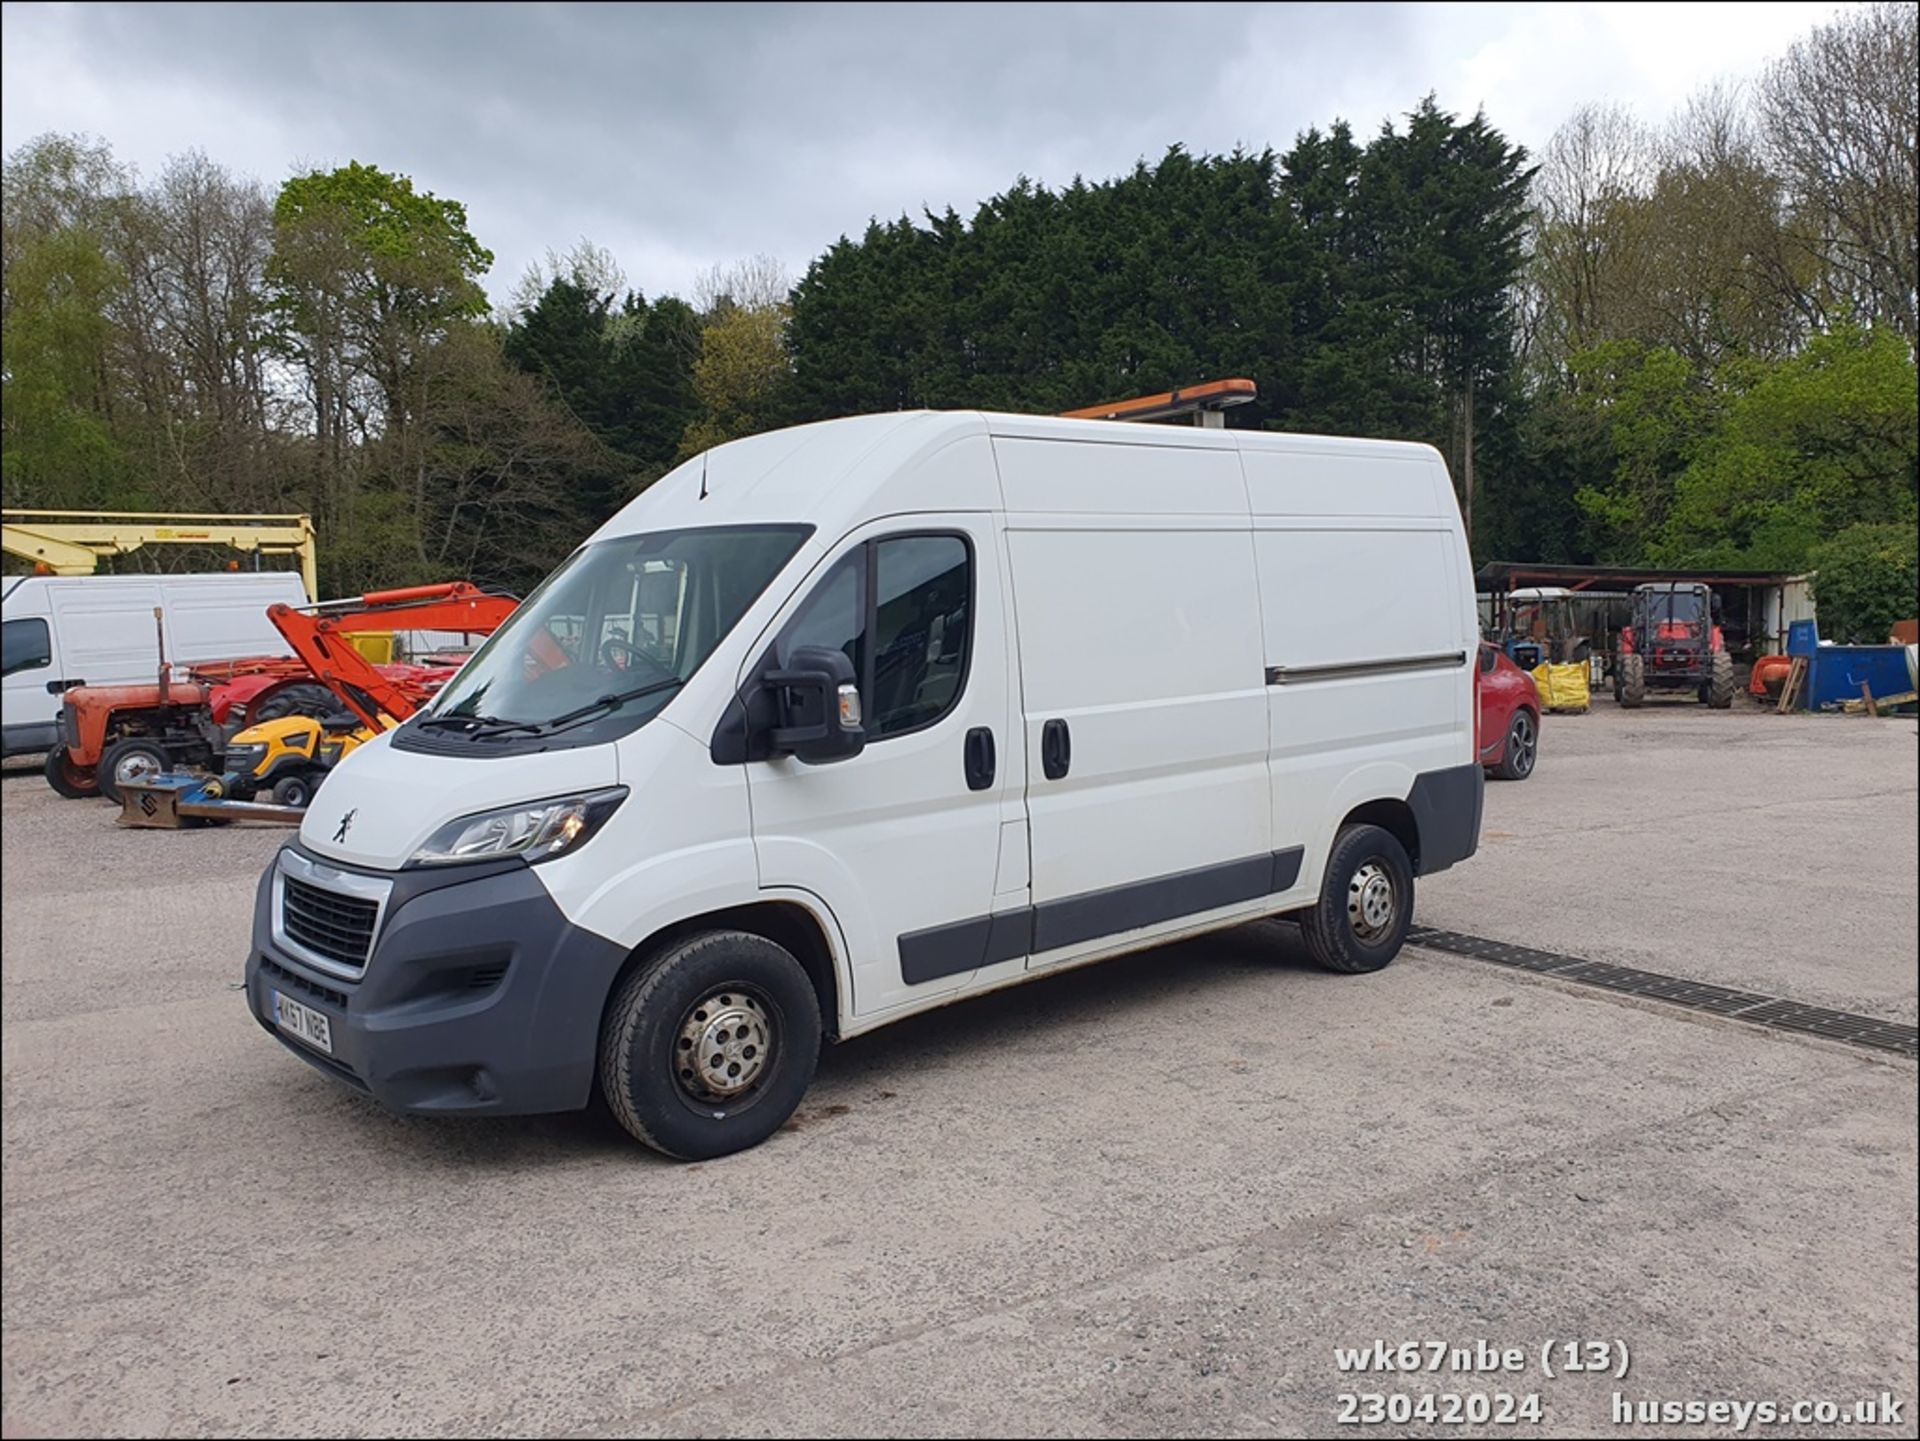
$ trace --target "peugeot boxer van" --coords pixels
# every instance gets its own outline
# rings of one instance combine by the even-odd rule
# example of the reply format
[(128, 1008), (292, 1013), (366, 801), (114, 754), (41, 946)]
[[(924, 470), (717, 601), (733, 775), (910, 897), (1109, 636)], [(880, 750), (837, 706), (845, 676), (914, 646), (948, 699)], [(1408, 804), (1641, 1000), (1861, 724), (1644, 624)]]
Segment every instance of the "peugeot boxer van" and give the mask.
[(809, 425), (721, 445), (663, 477), (563, 562), (422, 713), (345, 761), (260, 882), (245, 991), (261, 1026), (313, 1067), (401, 1111), (509, 1114), (582, 1108), (597, 1090), (636, 1139), (676, 1158), (707, 1158), (759, 1143), (782, 1126), (808, 1086), (822, 1044), (1028, 978), (1270, 915), (1296, 918), (1314, 956), (1337, 972), (1372, 972), (1392, 961), (1408, 931), (1416, 882), (1475, 851), (1484, 783), (1474, 746), (1475, 597), (1460, 517), (1442, 459), (1422, 445), (973, 413), (902, 413)]

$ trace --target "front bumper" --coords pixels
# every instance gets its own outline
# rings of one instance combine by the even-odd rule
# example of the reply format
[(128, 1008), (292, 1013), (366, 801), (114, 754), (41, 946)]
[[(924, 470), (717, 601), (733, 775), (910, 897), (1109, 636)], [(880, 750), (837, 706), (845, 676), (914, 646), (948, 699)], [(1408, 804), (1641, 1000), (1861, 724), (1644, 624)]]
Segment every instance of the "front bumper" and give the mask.
[[(249, 1009), (271, 1035), (313, 1067), (400, 1112), (516, 1114), (578, 1109), (590, 1098), (601, 1010), (626, 953), (604, 938), (568, 923), (529, 866), (517, 860), (436, 870), (355, 873), (390, 884), (364, 970), (355, 975), (302, 954), (275, 933), (274, 916), (279, 857), (261, 879), (245, 979)], [(275, 1026), (272, 992), (277, 991), (328, 1018), (333, 1052), (325, 1054)]]

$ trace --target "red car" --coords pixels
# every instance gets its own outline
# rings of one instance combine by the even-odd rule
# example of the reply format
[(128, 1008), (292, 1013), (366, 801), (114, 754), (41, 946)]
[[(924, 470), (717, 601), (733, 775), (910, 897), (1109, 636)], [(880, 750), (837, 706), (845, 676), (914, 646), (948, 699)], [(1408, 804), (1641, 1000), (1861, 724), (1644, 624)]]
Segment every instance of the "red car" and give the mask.
[(1496, 778), (1524, 781), (1531, 773), (1536, 762), (1540, 728), (1540, 704), (1535, 681), (1495, 645), (1481, 643), (1476, 688), (1478, 707), (1477, 740), (1481, 764)]

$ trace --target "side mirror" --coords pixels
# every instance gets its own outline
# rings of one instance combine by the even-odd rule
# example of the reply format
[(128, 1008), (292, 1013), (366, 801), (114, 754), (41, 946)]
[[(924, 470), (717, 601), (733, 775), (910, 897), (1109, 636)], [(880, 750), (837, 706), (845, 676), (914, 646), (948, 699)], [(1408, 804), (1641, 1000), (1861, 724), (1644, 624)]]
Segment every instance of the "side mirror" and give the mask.
[(767, 733), (770, 748), (775, 754), (786, 753), (806, 762), (819, 763), (852, 758), (865, 747), (861, 700), (852, 663), (842, 651), (822, 646), (802, 646), (794, 651), (786, 668), (766, 672), (762, 682), (773, 695), (777, 720)]

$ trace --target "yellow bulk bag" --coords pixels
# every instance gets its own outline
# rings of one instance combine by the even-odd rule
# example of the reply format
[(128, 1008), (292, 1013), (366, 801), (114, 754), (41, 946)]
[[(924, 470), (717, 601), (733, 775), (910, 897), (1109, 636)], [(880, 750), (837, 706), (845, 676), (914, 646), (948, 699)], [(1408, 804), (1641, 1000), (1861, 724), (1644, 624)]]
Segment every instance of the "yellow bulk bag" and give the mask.
[(1542, 706), (1549, 711), (1583, 713), (1589, 710), (1590, 700), (1587, 666), (1582, 663), (1542, 664), (1532, 671)]

